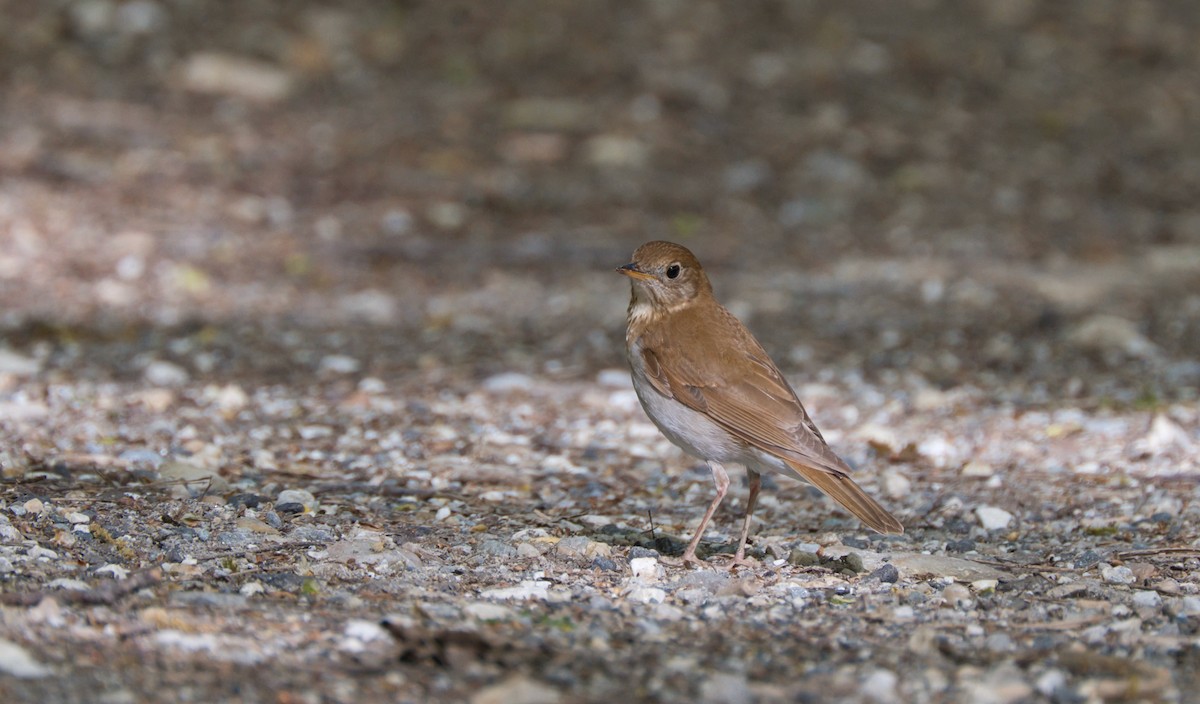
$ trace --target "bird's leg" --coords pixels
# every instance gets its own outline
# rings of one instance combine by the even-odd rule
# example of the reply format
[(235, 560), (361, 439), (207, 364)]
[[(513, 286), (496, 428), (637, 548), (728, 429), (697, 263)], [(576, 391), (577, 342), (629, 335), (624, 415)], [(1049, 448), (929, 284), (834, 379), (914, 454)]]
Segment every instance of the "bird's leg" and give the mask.
[(733, 561), (734, 565), (745, 563), (745, 548), (748, 536), (752, 516), (761, 487), (761, 475), (753, 469), (747, 467), (747, 474), (749, 486), (748, 500), (739, 543)]
[(727, 472), (721, 464), (710, 461), (709, 463), (716, 489), (716, 495), (709, 506), (689, 544), (680, 559), (682, 564), (693, 563), (700, 564), (700, 560), (696, 559), (695, 552), (708, 524), (727, 492), (729, 484), (729, 478)]

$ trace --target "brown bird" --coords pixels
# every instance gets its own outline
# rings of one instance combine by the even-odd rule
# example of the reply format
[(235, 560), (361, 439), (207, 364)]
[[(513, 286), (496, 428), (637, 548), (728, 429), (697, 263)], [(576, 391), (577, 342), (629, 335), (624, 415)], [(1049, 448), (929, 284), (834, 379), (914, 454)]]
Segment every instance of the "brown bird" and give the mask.
[(743, 465), (749, 476), (749, 497), (734, 564), (743, 563), (751, 516), (760, 490), (760, 472), (771, 471), (813, 484), (878, 533), (902, 534), (903, 525), (851, 479), (848, 466), (830, 449), (785, 378), (749, 330), (715, 299), (708, 279), (699, 262), (689, 250), (672, 242), (652, 241), (636, 249), (630, 263), (616, 270), (632, 279), (632, 297), (628, 310), (626, 344), (634, 388), (647, 415), (669, 440), (689, 454), (709, 463), (717, 492), (681, 558), (683, 563), (700, 563), (694, 554), (706, 527), (727, 492), (729, 480), (725, 465)]

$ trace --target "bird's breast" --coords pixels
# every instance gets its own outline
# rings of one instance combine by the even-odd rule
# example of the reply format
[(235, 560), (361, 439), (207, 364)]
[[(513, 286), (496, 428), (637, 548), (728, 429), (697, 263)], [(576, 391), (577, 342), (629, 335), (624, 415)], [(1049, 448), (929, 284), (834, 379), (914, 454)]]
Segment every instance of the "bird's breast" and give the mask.
[(735, 462), (746, 453), (744, 446), (727, 431), (703, 414), (658, 391), (647, 376), (639, 342), (635, 339), (629, 346), (633, 385), (643, 408), (650, 419), (671, 442), (695, 457), (720, 462)]

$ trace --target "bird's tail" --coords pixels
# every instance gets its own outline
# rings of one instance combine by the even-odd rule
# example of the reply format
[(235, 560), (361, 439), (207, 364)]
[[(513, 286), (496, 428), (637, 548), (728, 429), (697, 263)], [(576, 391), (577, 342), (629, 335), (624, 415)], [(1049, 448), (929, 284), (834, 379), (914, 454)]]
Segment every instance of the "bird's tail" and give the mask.
[(811, 467), (785, 459), (785, 462), (805, 479), (837, 502), (873, 530), (882, 534), (902, 534), (904, 530), (902, 524), (859, 486), (846, 474)]

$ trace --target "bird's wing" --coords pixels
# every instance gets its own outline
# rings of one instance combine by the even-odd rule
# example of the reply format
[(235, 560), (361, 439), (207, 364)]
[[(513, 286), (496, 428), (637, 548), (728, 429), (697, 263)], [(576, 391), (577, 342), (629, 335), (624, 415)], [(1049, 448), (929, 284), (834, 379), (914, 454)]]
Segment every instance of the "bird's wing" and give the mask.
[[(781, 459), (794, 470), (798, 478), (806, 479), (847, 508), (874, 529), (884, 533), (901, 533), (901, 524), (850, 479), (848, 466), (830, 449), (780, 371), (748, 330), (722, 307), (716, 315), (705, 316), (704, 320), (723, 329), (706, 330), (693, 339), (680, 332), (701, 330), (679, 310), (671, 322), (641, 337), (644, 367), (651, 384), (660, 392), (703, 414), (747, 444)], [(741, 342), (696, 354), (701, 339), (715, 339)]]
[[(741, 323), (723, 308), (717, 308), (718, 315), (704, 315), (708, 328), (716, 325), (724, 329), (700, 329), (687, 319), (689, 311), (678, 311), (668, 323), (649, 331), (641, 337), (641, 352), (647, 376), (656, 390), (707, 416), (748, 444), (780, 457), (811, 464), (828, 472), (846, 473), (848, 468), (827, 445), (788, 383), (758, 342)], [(700, 349), (704, 341), (713, 339), (737, 341), (741, 344), (726, 344), (720, 349)], [(699, 331), (693, 340), (680, 331)]]

